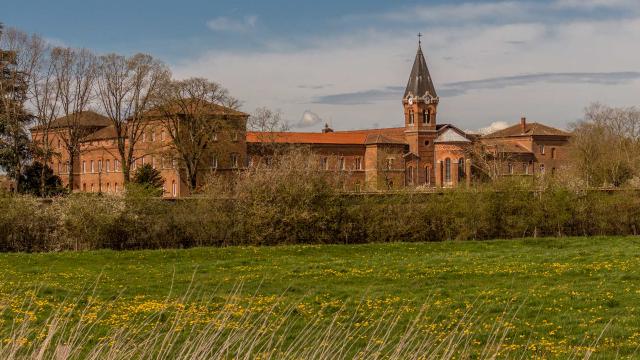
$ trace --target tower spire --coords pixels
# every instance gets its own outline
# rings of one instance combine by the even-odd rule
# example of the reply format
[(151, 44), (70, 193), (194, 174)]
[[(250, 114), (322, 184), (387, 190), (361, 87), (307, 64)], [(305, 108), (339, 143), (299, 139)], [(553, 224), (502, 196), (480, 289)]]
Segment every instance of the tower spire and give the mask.
[(405, 91), (404, 98), (411, 94), (413, 97), (423, 97), (428, 94), (432, 98), (437, 98), (437, 96), (427, 65), (421, 46), (421, 41), (422, 33), (418, 33), (418, 48), (407, 86)]

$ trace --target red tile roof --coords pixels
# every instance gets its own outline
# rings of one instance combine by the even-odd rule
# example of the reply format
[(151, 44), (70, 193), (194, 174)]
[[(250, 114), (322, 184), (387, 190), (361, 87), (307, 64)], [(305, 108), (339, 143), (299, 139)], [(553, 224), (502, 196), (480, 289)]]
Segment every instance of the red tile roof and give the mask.
[(369, 143), (404, 143), (404, 128), (387, 128), (385, 129), (374, 129), (346, 131), (339, 131), (323, 133), (315, 132), (247, 132), (247, 143), (253, 143), (268, 142), (297, 144), (337, 144), (346, 145), (350, 144), (357, 145), (363, 145)]
[(503, 137), (526, 136), (572, 136), (567, 132), (542, 124), (534, 122), (535, 123), (526, 123), (524, 132), (520, 123), (492, 133), (485, 135), (484, 138), (499, 138)]

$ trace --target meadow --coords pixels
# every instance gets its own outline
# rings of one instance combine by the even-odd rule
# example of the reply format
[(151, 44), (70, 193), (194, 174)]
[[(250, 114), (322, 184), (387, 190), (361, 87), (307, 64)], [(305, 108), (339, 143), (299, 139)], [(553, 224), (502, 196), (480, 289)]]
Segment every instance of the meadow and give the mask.
[[(327, 358), (348, 357), (371, 358), (508, 358), (637, 358), (640, 341), (640, 237), (589, 237), (422, 243), (403, 243), (348, 245), (301, 245), (262, 247), (198, 248), (182, 250), (100, 251), (0, 255), (0, 356), (13, 359), (40, 352), (61, 358), (109, 357), (130, 359), (160, 348), (163, 356), (146, 356), (157, 358), (206, 358), (212, 356), (234, 358)], [(57, 341), (57, 348), (42, 351), (42, 343)]]

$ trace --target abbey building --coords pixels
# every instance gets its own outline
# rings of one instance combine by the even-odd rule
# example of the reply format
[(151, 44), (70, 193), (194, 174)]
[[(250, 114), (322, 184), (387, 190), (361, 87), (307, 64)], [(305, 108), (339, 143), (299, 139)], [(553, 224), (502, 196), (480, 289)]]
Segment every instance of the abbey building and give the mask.
[[(419, 45), (403, 97), (398, 99), (402, 106), (403, 127), (341, 131), (334, 131), (327, 126), (320, 132), (258, 132), (246, 131), (248, 114), (212, 105), (211, 116), (223, 117), (231, 126), (214, 137), (220, 146), (212, 147), (212, 153), (204, 157), (202, 166), (211, 173), (222, 174), (243, 170), (271, 156), (265, 150), (265, 142), (278, 146), (294, 145), (308, 147), (318, 158), (320, 170), (330, 173), (348, 174), (345, 189), (353, 191), (398, 189), (408, 187), (428, 188), (470, 186), (472, 182), (496, 176), (540, 177), (552, 175), (564, 165), (570, 133), (538, 123), (530, 123), (524, 118), (512, 126), (490, 134), (469, 134), (452, 124), (443, 124), (438, 122), (438, 107), (440, 100), (430, 74), (422, 49)], [(123, 180), (116, 148), (116, 133), (108, 119), (94, 112), (82, 113), (78, 124), (83, 130), (80, 149), (72, 164), (61, 140), (69, 121), (62, 118), (53, 123), (50, 139), (51, 146), (60, 152), (50, 165), (56, 175), (60, 176), (66, 185), (73, 178), (73, 191), (119, 193), (123, 188)], [(171, 142), (159, 122), (150, 115), (146, 130), (136, 149), (136, 160), (131, 167), (134, 172), (137, 166), (149, 164), (160, 171), (165, 180), (164, 193), (166, 197), (188, 196), (188, 188), (179, 164), (170, 154)], [(40, 137), (40, 129), (34, 128), (32, 132), (34, 138)]]

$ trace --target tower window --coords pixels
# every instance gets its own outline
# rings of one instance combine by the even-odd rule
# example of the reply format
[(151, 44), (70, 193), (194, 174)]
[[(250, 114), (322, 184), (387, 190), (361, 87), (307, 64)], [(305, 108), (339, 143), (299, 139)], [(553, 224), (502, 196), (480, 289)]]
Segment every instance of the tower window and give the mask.
[(422, 118), (423, 124), (427, 124), (429, 121), (429, 115), (427, 111), (428, 110), (423, 110), (422, 113), (423, 120)]
[(429, 146), (430, 142), (428, 140), (424, 142), (425, 147), (426, 146)]
[(414, 124), (414, 113), (412, 109), (409, 114), (409, 124)]

